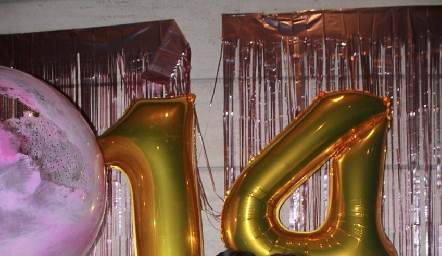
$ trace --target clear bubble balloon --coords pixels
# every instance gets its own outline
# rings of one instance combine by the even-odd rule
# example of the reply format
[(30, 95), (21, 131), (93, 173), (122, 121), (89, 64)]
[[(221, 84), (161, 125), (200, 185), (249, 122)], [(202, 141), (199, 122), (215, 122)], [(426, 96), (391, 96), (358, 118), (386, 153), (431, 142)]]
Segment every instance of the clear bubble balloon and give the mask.
[(76, 107), (63, 95), (46, 83), (22, 72), (0, 66), (0, 255), (84, 255), (89, 251), (97, 236), (104, 216), (105, 201), (105, 180), (103, 160), (95, 135)]

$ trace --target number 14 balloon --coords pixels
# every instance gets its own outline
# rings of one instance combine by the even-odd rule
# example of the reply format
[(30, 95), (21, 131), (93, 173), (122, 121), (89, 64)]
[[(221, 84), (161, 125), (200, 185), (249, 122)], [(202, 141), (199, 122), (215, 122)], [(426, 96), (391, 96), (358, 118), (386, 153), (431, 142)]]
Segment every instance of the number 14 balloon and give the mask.
[[(366, 93), (354, 91), (344, 91), (321, 95), (250, 163), (227, 194), (222, 213), (221, 226), (221, 236), (227, 248), (250, 251), (258, 255), (295, 252), (310, 255), (396, 255), (396, 251), (384, 233), (381, 223), (381, 198), (386, 134), (390, 125), (389, 104), (385, 99)], [(195, 181), (193, 149), (193, 97), (186, 97), (173, 99), (142, 100), (133, 105), (127, 112), (124, 117), (99, 138), (106, 164), (117, 166), (125, 172), (132, 184), (136, 252), (141, 255), (201, 255), (203, 246), (201, 225)], [(331, 173), (331, 188), (328, 213), (325, 221), (319, 229), (309, 232), (294, 232), (285, 228), (277, 216), (282, 204), (289, 195), (330, 158), (334, 158)]]

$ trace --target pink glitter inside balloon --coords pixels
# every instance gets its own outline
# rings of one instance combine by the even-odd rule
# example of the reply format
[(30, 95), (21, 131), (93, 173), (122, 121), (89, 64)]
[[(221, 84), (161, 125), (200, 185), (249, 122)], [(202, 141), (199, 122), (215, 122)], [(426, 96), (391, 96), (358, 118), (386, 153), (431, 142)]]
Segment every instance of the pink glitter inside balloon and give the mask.
[(0, 255), (83, 255), (88, 252), (95, 240), (102, 222), (105, 204), (105, 179), (102, 155), (93, 133), (81, 114), (69, 100), (49, 85), (27, 74), (8, 68), (0, 67), (0, 141)]

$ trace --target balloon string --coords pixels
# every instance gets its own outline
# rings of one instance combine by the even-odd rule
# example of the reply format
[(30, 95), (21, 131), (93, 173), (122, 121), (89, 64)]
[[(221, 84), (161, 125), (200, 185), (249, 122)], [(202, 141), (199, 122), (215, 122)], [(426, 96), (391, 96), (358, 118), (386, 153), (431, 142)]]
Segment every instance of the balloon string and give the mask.
[(210, 225), (217, 230), (220, 228), (216, 226), (212, 223), (211, 218), (217, 220), (215, 221), (219, 223), (221, 222), (220, 218), (220, 214), (219, 212), (214, 210), (209, 201), (207, 198), (205, 190), (201, 178), (199, 170), (197, 166), (198, 173), (197, 171), (197, 181), (199, 189), (202, 206), (202, 211), (204, 211), (208, 220)]
[[(212, 223), (211, 219), (215, 219), (220, 224), (220, 214), (218, 211), (214, 210), (207, 198), (207, 195), (205, 191), (204, 185), (201, 179), (199, 168), (197, 166), (197, 179), (199, 190), (200, 197), (202, 205), (202, 211), (204, 211), (206, 215), (210, 225), (217, 230), (220, 228)], [(217, 193), (216, 187), (213, 176), (209, 161), (207, 154), (203, 136), (201, 136), (201, 132), (195, 108), (194, 107), (195, 115), (195, 122), (196, 130), (200, 139), (201, 147), (201, 151), (203, 152), (205, 160), (213, 190), (217, 197), (224, 202), (223, 198)]]
[(210, 106), (212, 106), (213, 99), (216, 91), (217, 83), (218, 81), (220, 68), (223, 54), (223, 50), (224, 42), (222, 42), (221, 45), (220, 53), (219, 58), (218, 64), (217, 71), (215, 79), (215, 81), (212, 93), (210, 102)]
[(207, 154), (206, 147), (204, 142), (204, 138), (201, 136), (201, 132), (195, 108), (194, 107), (195, 115), (195, 123), (198, 135), (199, 135), (200, 140), (202, 147), (202, 149), (201, 149), (204, 155), (210, 178), (213, 190), (218, 197), (219, 198), (223, 201), (224, 201), (222, 197), (217, 193), (216, 188), (216, 187), (213, 176), (209, 161)]
[[(213, 103), (213, 99), (215, 94), (218, 80), (220, 67), (221, 62), (222, 58), (223, 48), (223, 44), (222, 42), (221, 47), (219, 61), (216, 75), (215, 79), (215, 83), (213, 89), (210, 102), (209, 104), (208, 117), (207, 119), (210, 120), (212, 103)], [(209, 120), (207, 123), (206, 121), (206, 125), (203, 137), (205, 137), (208, 129)], [(201, 154), (201, 152), (198, 157), (199, 160)], [(201, 134), (200, 132), (199, 134)], [(196, 117), (196, 114), (195, 115)]]
[[(213, 190), (217, 196), (219, 198), (223, 201), (225, 200), (219, 195), (217, 191), (209, 161), (204, 141), (204, 136), (205, 138), (208, 128), (208, 126), (209, 122), (206, 123), (205, 132), (204, 130), (204, 135), (201, 134), (201, 131), (198, 119), (196, 112), (196, 108), (194, 106), (195, 116), (195, 123), (202, 147), (202, 149), (198, 157), (198, 161), (203, 152), (211, 181)], [(216, 92), (217, 83), (218, 81), (220, 68), (222, 59), (223, 49), (223, 43), (221, 43), (221, 47), (220, 52), (218, 64), (217, 71), (215, 79), (215, 83), (213, 89), (209, 106), (208, 120), (210, 120), (211, 109), (213, 101), (214, 96)]]

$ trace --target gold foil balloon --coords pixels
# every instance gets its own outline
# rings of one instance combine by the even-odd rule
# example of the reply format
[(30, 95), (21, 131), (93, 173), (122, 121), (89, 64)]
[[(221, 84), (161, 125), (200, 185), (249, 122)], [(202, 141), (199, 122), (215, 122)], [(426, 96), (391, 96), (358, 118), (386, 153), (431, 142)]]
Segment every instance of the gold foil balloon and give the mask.
[[(381, 223), (381, 200), (386, 136), (389, 126), (389, 103), (381, 98), (367, 93), (354, 91), (344, 91), (321, 95), (297, 118), (270, 143), (243, 171), (226, 196), (222, 212), (221, 227), (222, 239), (228, 248), (250, 251), (258, 255), (266, 255), (289, 252), (310, 255), (396, 255), (395, 249), (384, 233)], [(282, 225), (278, 216), (282, 203), (314, 172), (330, 159), (334, 158), (330, 175), (331, 184), (329, 206), (325, 222), (316, 230), (305, 232), (290, 231)]]
[(99, 138), (106, 164), (117, 168), (126, 174), (131, 184), (134, 228), (135, 236), (135, 252), (139, 255), (186, 255), (190, 256), (199, 255), (203, 252), (202, 228), (200, 214), (200, 203), (198, 194), (194, 148), (194, 95), (186, 97), (166, 99), (137, 100), (126, 112), (122, 118)]

